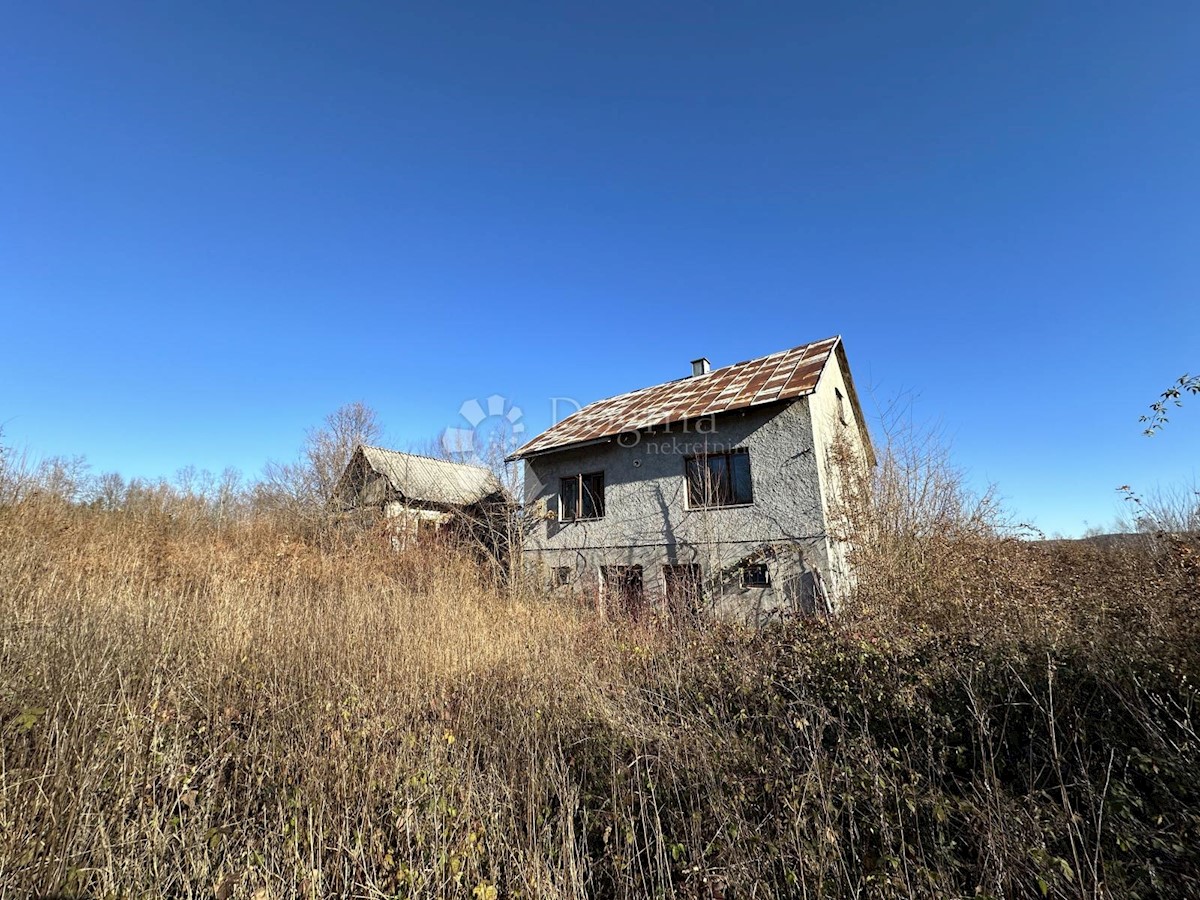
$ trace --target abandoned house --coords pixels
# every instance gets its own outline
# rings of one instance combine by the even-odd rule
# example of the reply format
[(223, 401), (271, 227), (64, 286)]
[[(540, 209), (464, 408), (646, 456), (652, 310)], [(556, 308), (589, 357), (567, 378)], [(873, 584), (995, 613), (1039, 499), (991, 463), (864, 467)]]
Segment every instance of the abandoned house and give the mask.
[(492, 472), (481, 467), (359, 444), (333, 491), (333, 503), (343, 511), (377, 511), (387, 525), (396, 546), (402, 547), (426, 536), (462, 536), (481, 537), (508, 516), (511, 506), (509, 495)]
[(526, 509), (534, 511), (536, 522), (525, 541), (526, 564), (539, 570), (556, 590), (592, 592), (602, 608), (636, 614), (652, 608), (684, 617), (704, 612), (757, 624), (779, 611), (808, 612), (831, 609), (850, 582), (844, 546), (831, 537), (828, 525), (839, 478), (829, 459), (836, 442), (853, 465), (874, 465), (874, 453), (839, 336), (710, 371), (708, 359), (693, 361), (691, 376), (588, 404), (520, 447), (509, 459), (523, 461)]

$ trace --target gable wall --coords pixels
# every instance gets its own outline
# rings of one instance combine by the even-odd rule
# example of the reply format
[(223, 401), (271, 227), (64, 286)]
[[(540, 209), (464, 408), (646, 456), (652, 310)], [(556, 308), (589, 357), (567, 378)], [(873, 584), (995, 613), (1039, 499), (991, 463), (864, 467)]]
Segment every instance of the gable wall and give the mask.
[[(868, 465), (868, 453), (856, 409), (856, 395), (843, 361), (843, 354), (839, 352), (832, 355), (822, 374), (814, 394), (810, 397), (815, 445), (820, 463), (821, 495), (825, 519), (834, 533), (829, 543), (829, 586), (835, 602), (843, 597), (854, 581), (848, 556), (848, 544), (837, 539), (838, 505), (843, 491), (843, 478), (847, 473), (833, 461), (835, 444), (841, 443), (849, 454), (849, 466), (864, 467)], [(838, 402), (838, 391), (842, 396), (842, 403)]]
[(385, 476), (375, 471), (368, 463), (362, 453), (357, 451), (348, 465), (347, 470), (340, 478), (336, 490), (336, 495), (345, 508), (351, 509), (382, 506), (393, 494), (389, 481)]

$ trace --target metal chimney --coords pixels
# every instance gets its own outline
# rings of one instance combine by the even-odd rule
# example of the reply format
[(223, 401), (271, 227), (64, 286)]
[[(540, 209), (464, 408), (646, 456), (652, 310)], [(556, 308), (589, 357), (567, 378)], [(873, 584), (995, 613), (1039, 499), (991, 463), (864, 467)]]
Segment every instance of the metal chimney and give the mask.
[(691, 361), (693, 377), (709, 374), (710, 369), (710, 362), (705, 356)]

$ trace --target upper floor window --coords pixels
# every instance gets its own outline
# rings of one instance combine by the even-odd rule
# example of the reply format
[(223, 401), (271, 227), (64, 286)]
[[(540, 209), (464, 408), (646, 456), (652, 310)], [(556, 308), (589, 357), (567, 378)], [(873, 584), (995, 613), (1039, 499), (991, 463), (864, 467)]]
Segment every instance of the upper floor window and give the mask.
[(845, 399), (840, 389), (835, 387), (835, 393), (838, 406), (838, 414), (841, 424), (846, 425), (848, 424)]
[(605, 512), (604, 497), (604, 472), (575, 475), (561, 479), (560, 490), (559, 519), (563, 521), (603, 518)]
[(753, 502), (749, 454), (745, 449), (734, 450), (686, 458), (685, 463), (689, 507), (696, 508), (749, 504)]

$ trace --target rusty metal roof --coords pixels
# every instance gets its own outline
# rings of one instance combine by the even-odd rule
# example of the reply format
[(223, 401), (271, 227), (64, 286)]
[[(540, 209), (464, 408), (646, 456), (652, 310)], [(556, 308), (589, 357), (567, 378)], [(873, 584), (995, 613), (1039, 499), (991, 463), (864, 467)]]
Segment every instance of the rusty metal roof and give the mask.
[(393, 489), (406, 499), (458, 506), (470, 505), (492, 495), (505, 493), (503, 488), (493, 472), (478, 466), (453, 462), (360, 444), (360, 449), (371, 468), (387, 478)]
[(841, 340), (835, 336), (755, 359), (726, 366), (703, 375), (687, 377), (594, 402), (580, 409), (517, 449), (509, 459), (517, 459), (638, 430), (807, 395), (813, 392), (826, 362)]

